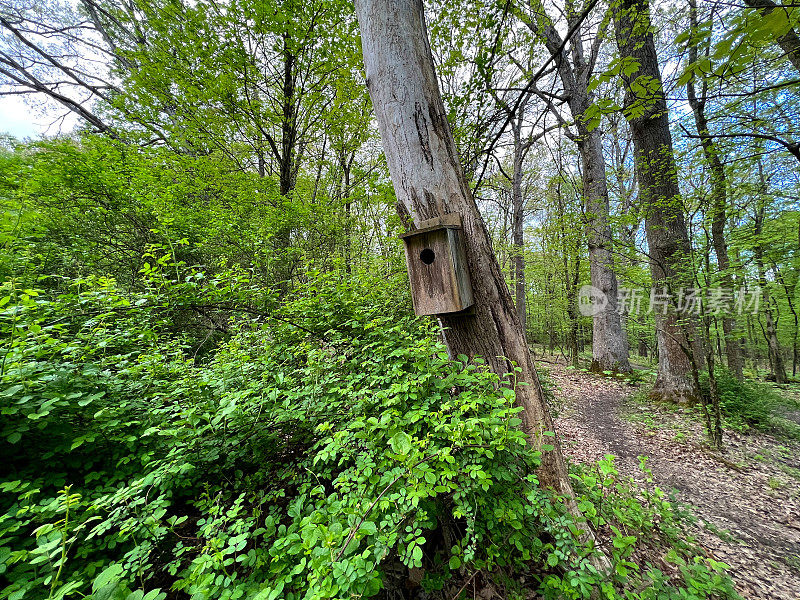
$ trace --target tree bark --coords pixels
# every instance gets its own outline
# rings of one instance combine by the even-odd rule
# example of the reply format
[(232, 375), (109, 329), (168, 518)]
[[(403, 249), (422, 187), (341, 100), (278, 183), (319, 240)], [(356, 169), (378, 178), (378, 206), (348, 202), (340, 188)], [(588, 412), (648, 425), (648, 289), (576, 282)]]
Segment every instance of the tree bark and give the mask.
[[(725, 172), (716, 143), (711, 135), (705, 113), (706, 99), (706, 87), (704, 82), (701, 95), (698, 99), (693, 79), (687, 83), (687, 95), (694, 118), (703, 153), (711, 175), (711, 210), (712, 216), (711, 237), (723, 288), (732, 293), (734, 285), (727, 245), (724, 235), (727, 207), (727, 185)], [(722, 314), (722, 327), (725, 340), (725, 348), (729, 370), (739, 380), (743, 380), (743, 365), (741, 349), (735, 333), (736, 325), (734, 318), (729, 314)], [(697, 29), (696, 0), (690, 0), (690, 16), (692, 29)], [(697, 62), (697, 48), (694, 44), (689, 47), (689, 62)]]
[[(619, 115), (614, 115), (611, 120), (610, 140), (612, 144), (611, 161), (611, 169), (619, 200), (619, 213), (630, 218), (636, 215), (635, 209), (637, 179), (634, 171), (632, 175), (625, 167), (632, 143), (629, 134), (621, 129), (618, 119)], [(617, 264), (624, 268), (632, 268), (638, 263), (634, 257), (636, 253), (636, 239), (641, 220), (637, 218), (619, 224), (618, 235), (619, 242), (618, 247), (624, 252), (618, 255)], [(646, 349), (647, 347), (639, 337), (640, 333), (629, 327), (636, 319), (628, 314), (628, 307), (623, 305), (620, 309), (621, 326), (627, 345), (631, 348), (631, 333), (636, 332), (640, 356), (647, 356)], [(646, 353), (640, 352), (643, 346)]]
[[(298, 136), (296, 99), (297, 59), (291, 46), (289, 33), (284, 33), (282, 40), (283, 76), (282, 85), (281, 128), (280, 151), (274, 150), (275, 156), (278, 162), (279, 182), (279, 192), (289, 202), (296, 186), (296, 178), (299, 165), (297, 159), (296, 149)], [(297, 261), (291, 251), (292, 228), (290, 224), (283, 224), (274, 235), (275, 250), (279, 253), (279, 263), (276, 269), (276, 277), (279, 290), (284, 294), (288, 291)]]
[[(467, 261), (473, 285), (474, 315), (448, 315), (440, 317), (444, 338), (451, 355), (483, 356), (493, 371), (502, 377), (514, 373), (512, 361), (522, 370), (517, 373), (517, 402), (523, 409), (520, 415), (532, 446), (540, 450), (547, 439), (542, 433), (554, 430), (552, 419), (544, 398), (518, 313), (491, 245), (487, 231), (465, 179), (442, 101), (433, 65), (421, 0), (355, 0), (356, 10), (360, 26), (367, 82), (398, 203), (398, 211), (415, 223), (448, 213), (458, 213), (462, 216)], [(543, 485), (569, 497), (573, 494), (564, 460), (556, 437), (553, 451), (543, 453), (539, 477)]]
[(296, 144), (298, 136), (295, 93), (297, 74), (296, 70), (297, 64), (297, 59), (290, 44), (290, 37), (288, 33), (283, 33), (283, 73), (282, 92), (283, 98), (281, 120), (281, 150), (278, 156), (280, 191), (281, 195), (287, 196), (294, 190), (298, 165), (296, 163)]
[(609, 371), (631, 373), (627, 337), (622, 327), (618, 306), (618, 284), (614, 269), (611, 229), (609, 222), (609, 202), (600, 130), (596, 129), (582, 135), (579, 145), (583, 166), (583, 189), (585, 201), (591, 284), (602, 292), (608, 300), (605, 309), (593, 316), (592, 359), (591, 369), (598, 372)]
[[(564, 48), (563, 40), (542, 6), (536, 3), (536, 20), (525, 19), (526, 24), (533, 32), (542, 37), (546, 47), (555, 62), (571, 114), (575, 122), (578, 135), (573, 137), (581, 155), (585, 221), (588, 244), (591, 285), (602, 292), (608, 301), (604, 309), (593, 315), (592, 346), (592, 371), (610, 371), (627, 373), (631, 371), (627, 338), (623, 330), (618, 309), (618, 286), (614, 268), (611, 228), (609, 222), (609, 200), (602, 143), (602, 132), (598, 127), (591, 128), (587, 122), (586, 113), (594, 104), (594, 97), (588, 88), (596, 55), (587, 57), (579, 30), (571, 41), (572, 53), (571, 60)], [(593, 55), (600, 50), (598, 46), (589, 50)]]
[[(634, 154), (639, 183), (639, 195), (644, 214), (653, 285), (658, 294), (663, 288), (672, 298), (683, 288), (690, 287), (690, 246), (683, 205), (680, 196), (667, 109), (651, 26), (648, 0), (622, 0), (614, 9), (614, 23), (617, 42), (622, 59), (639, 65), (635, 72), (621, 75), (625, 90), (625, 115), (630, 125), (634, 146)], [(696, 319), (679, 319), (673, 301), (665, 303), (665, 312), (660, 305), (655, 311), (659, 360), (656, 380), (652, 394), (655, 398), (681, 403), (694, 403), (699, 397), (699, 390), (690, 376), (693, 361), (702, 365), (701, 351), (695, 341)]]

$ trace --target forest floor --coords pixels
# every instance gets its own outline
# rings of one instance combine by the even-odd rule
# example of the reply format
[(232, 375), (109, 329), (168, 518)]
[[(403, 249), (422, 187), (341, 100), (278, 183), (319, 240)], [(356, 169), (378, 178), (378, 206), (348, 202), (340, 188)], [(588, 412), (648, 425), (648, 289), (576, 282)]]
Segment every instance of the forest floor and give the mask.
[[(704, 445), (705, 437), (701, 421), (689, 410), (658, 407), (642, 400), (636, 385), (568, 368), (559, 360), (542, 364), (556, 388), (556, 428), (562, 438), (564, 452), (572, 462), (592, 462), (608, 454), (616, 455), (619, 472), (642, 480), (638, 456), (647, 456), (656, 484), (665, 491), (676, 490), (678, 500), (690, 504), (698, 520), (690, 532), (711, 557), (728, 564), (739, 593), (746, 599), (800, 600), (800, 442), (759, 432), (744, 434), (726, 431), (724, 449), (714, 453)], [(794, 421), (794, 414), (784, 414)]]

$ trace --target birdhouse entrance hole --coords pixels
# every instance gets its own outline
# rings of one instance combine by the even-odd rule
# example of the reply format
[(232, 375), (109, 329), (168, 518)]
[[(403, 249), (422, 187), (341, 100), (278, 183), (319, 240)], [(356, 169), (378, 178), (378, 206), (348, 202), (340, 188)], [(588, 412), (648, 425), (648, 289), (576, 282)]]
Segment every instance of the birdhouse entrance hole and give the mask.
[(473, 304), (472, 289), (467, 266), (461, 217), (457, 214), (449, 214), (421, 222), (418, 228), (400, 236), (404, 243), (407, 266), (411, 287), (414, 310), (417, 315), (435, 315), (462, 312)]

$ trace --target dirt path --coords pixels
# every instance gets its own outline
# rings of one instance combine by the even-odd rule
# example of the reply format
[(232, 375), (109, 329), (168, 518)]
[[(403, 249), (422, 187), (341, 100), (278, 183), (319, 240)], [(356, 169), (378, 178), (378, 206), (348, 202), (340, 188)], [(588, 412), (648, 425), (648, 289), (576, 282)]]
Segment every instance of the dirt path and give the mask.
[(646, 456), (657, 483), (663, 490), (677, 489), (679, 499), (694, 505), (699, 522), (694, 535), (713, 557), (731, 566), (730, 572), (741, 594), (747, 599), (800, 600), (800, 444), (777, 439), (764, 434), (742, 435), (726, 432), (726, 449), (720, 453), (711, 453), (701, 446), (704, 437), (701, 425), (685, 413), (656, 409), (649, 405), (635, 403), (631, 398), (636, 391), (631, 385), (568, 369), (559, 364), (545, 364), (555, 385), (561, 407), (555, 424), (563, 441), (565, 454), (575, 461), (593, 461), (607, 454), (615, 454), (621, 472), (637, 477), (640, 454)]

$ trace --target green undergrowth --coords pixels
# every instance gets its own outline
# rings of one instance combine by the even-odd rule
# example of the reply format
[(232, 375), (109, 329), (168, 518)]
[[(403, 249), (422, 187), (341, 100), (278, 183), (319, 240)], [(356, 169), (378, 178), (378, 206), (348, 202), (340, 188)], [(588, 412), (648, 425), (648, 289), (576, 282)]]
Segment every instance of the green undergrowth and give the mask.
[(612, 455), (607, 455), (593, 465), (574, 464), (570, 469), (574, 488), (579, 498), (579, 507), (597, 534), (599, 545), (612, 559), (614, 567), (613, 577), (625, 582), (626, 586), (636, 585), (636, 593), (626, 589), (620, 597), (664, 599), (681, 598), (739, 598), (725, 572), (728, 566), (704, 556), (693, 537), (686, 532), (697, 521), (689, 507), (677, 501), (673, 492), (667, 493), (656, 486), (646, 457), (639, 457), (641, 475), (639, 484), (632, 477), (619, 474)]
[[(247, 278), (206, 280), (195, 272), (178, 283), (162, 281), (148, 292), (127, 295), (109, 280), (84, 280), (61, 286), (60, 293), (6, 286), (0, 296), (3, 331), (0, 530), (1, 599), (81, 598), (132, 600), (256, 598), (260, 600), (395, 597), (414, 582), (432, 598), (450, 598), (472, 578), (491, 579), (507, 598), (524, 597), (533, 588), (546, 598), (702, 599), (735, 597), (722, 565), (699, 554), (680, 534), (686, 517), (660, 490), (640, 489), (619, 476), (611, 459), (572, 471), (580, 507), (602, 546), (581, 541), (587, 522), (567, 515), (562, 500), (539, 488), (536, 470), (541, 460), (520, 431), (514, 391), (476, 361), (449, 360), (431, 321), (412, 317), (389, 290), (366, 277), (309, 274), (309, 282), (276, 306), (242, 292)], [(215, 351), (198, 355), (196, 339), (175, 334), (173, 325), (182, 308), (235, 302), (239, 309), (214, 313), (227, 324)], [(598, 572), (591, 560), (601, 549), (610, 560), (610, 572)]]
[[(780, 416), (785, 408), (796, 408), (795, 402), (790, 398), (786, 397), (773, 387), (763, 383), (748, 380), (738, 381), (727, 369), (717, 368), (715, 372), (720, 398), (720, 404), (724, 422), (726, 427), (739, 432), (746, 432), (752, 429), (776, 433), (789, 437), (800, 438), (800, 426)], [(708, 372), (701, 373), (701, 389), (704, 394), (709, 395)]]
[[(770, 385), (749, 380), (739, 381), (723, 368), (718, 368), (715, 372), (720, 399), (721, 414), (724, 428), (741, 433), (756, 431), (766, 432), (789, 438), (800, 439), (800, 425), (785, 416), (787, 411), (798, 411), (800, 406), (796, 400)], [(641, 388), (627, 400), (628, 409), (623, 416), (626, 420), (639, 423), (652, 431), (665, 426), (663, 414), (670, 412), (701, 420), (703, 416), (701, 405), (685, 406), (660, 402), (656, 406), (648, 397), (648, 388)], [(700, 372), (701, 392), (710, 400), (708, 372)], [(668, 426), (676, 431), (676, 435), (683, 439), (687, 433), (678, 421), (670, 421)]]

